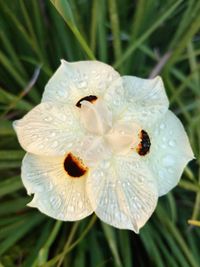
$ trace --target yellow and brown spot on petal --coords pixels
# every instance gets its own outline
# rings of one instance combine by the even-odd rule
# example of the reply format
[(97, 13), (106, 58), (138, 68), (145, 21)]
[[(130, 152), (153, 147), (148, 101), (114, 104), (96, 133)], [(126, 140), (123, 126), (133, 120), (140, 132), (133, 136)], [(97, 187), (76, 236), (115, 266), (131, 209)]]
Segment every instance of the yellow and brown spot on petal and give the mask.
[(78, 178), (83, 176), (87, 173), (88, 169), (83, 163), (81, 159), (75, 156), (71, 153), (68, 153), (64, 161), (64, 168), (65, 170), (68, 174), (70, 176), (73, 178)]
[(141, 141), (138, 145), (136, 151), (137, 149), (137, 153), (142, 156), (146, 155), (150, 150), (151, 143), (150, 140), (148, 133), (144, 130), (141, 130), (140, 134), (139, 132), (139, 137), (141, 140)]
[(76, 104), (77, 107), (81, 108), (81, 102), (85, 100), (86, 101), (90, 101), (88, 102), (93, 103), (97, 100), (97, 96), (93, 95), (88, 95), (90, 96), (86, 96), (80, 99)]

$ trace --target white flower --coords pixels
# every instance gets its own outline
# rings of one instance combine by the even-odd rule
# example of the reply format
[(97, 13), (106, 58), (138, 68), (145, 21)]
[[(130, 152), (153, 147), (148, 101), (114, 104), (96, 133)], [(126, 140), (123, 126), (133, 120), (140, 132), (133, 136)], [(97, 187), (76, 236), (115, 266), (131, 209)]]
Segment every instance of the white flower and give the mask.
[(118, 228), (135, 230), (136, 234), (150, 217), (156, 206), (158, 197), (165, 194), (177, 184), (185, 166), (194, 157), (185, 131), (180, 121), (168, 108), (168, 101), (161, 78), (145, 79), (129, 76), (120, 77), (118, 73), (111, 67), (103, 63), (95, 61), (86, 61), (71, 63), (62, 60), (61, 65), (47, 84), (42, 98), (42, 102), (20, 120), (14, 122), (14, 127), (17, 133), (20, 144), (27, 152), (22, 165), (22, 179), (28, 194), (35, 194), (29, 206), (36, 207), (42, 212), (56, 219), (67, 221), (79, 220), (94, 212), (105, 222)]

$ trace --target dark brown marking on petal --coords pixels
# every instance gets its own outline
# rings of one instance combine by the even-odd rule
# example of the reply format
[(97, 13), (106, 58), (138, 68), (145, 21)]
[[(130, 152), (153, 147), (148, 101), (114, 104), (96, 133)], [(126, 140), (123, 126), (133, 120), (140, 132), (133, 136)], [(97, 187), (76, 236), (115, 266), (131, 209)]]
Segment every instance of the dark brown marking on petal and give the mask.
[(148, 133), (144, 130), (140, 130), (142, 131), (140, 132), (139, 136), (141, 140), (141, 141), (138, 146), (137, 149), (138, 154), (142, 156), (146, 155), (150, 150), (151, 143), (150, 140)]
[(90, 101), (88, 102), (93, 103), (97, 100), (97, 96), (93, 95), (88, 95), (90, 96), (86, 96), (80, 99), (76, 104), (77, 107), (81, 108), (81, 101), (85, 100), (86, 101)]
[(86, 173), (88, 169), (83, 163), (82, 160), (77, 157), (76, 157), (71, 153), (69, 153), (66, 157), (64, 161), (64, 168), (65, 170), (68, 174), (70, 176), (73, 178), (78, 178), (86, 174)]

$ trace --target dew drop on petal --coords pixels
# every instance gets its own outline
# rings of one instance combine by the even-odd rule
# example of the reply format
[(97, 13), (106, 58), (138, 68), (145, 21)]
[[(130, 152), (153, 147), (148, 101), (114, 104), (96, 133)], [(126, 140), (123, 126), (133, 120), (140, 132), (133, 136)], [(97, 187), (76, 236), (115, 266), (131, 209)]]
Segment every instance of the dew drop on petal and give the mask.
[(73, 144), (72, 143), (68, 143), (67, 146), (69, 148), (71, 148)]
[(122, 184), (122, 188), (123, 186), (125, 189), (126, 185), (126, 182), (123, 182)]
[(59, 208), (61, 204), (61, 200), (59, 196), (52, 196), (50, 199), (50, 201), (52, 208), (56, 210), (57, 209)]
[(171, 174), (173, 174), (174, 173), (174, 169), (172, 168), (168, 168), (167, 171)]
[(70, 212), (74, 212), (74, 206), (70, 205), (68, 207), (68, 211)]
[(166, 178), (165, 177), (165, 174), (163, 170), (159, 170), (158, 173), (159, 177), (162, 179)]
[(102, 164), (102, 166), (104, 169), (108, 169), (110, 166), (110, 162), (105, 160)]
[(58, 145), (58, 141), (54, 141), (51, 146), (52, 148), (56, 148)]
[(170, 148), (171, 147), (175, 147), (176, 144), (174, 140), (170, 140), (169, 143)]
[(143, 176), (139, 176), (138, 179), (139, 182), (142, 183), (143, 183), (144, 179)]
[(52, 117), (50, 116), (48, 116), (43, 119), (47, 122), (48, 122), (52, 121)]
[(168, 167), (169, 166), (173, 166), (175, 163), (174, 157), (172, 155), (168, 155), (164, 157), (162, 161), (164, 166)]
[(43, 149), (44, 147), (43, 143), (42, 145), (41, 143), (39, 146), (40, 149)]
[(82, 209), (83, 207), (83, 202), (81, 201), (79, 201), (78, 204), (79, 209)]
[(51, 132), (50, 136), (53, 137), (55, 137), (56, 133), (55, 132)]
[(59, 119), (60, 117), (60, 120), (64, 122), (65, 120), (66, 122), (66, 116), (64, 114), (60, 114)]
[(165, 124), (163, 123), (160, 124), (160, 129), (164, 129), (165, 128)]
[[(62, 87), (66, 86), (66, 82), (65, 81), (61, 81), (60, 84)], [(62, 91), (61, 89), (60, 92)]]

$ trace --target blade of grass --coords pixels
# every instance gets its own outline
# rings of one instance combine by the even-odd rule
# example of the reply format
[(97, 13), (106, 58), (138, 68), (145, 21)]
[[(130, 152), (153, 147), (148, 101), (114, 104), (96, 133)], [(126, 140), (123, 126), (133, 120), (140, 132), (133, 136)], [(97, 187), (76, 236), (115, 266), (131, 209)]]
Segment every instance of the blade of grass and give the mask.
[(117, 61), (121, 58), (122, 54), (121, 44), (120, 33), (120, 28), (119, 23), (118, 12), (116, 0), (109, 0), (108, 3), (109, 7), (110, 19), (111, 24), (112, 36), (114, 48), (115, 60)]
[(84, 38), (79, 31), (74, 22), (73, 15), (71, 8), (68, 2), (69, 1), (61, 0), (50, 0), (51, 2), (63, 18), (67, 24), (68, 26), (74, 34), (83, 50), (84, 50), (89, 59), (95, 60), (95, 57), (92, 51), (88, 45)]
[(129, 46), (121, 58), (114, 63), (114, 67), (116, 68), (120, 66), (133, 52), (135, 50), (154, 32), (164, 21), (166, 21), (177, 8), (183, 0), (177, 0), (167, 11), (166, 9), (162, 16), (160, 16), (150, 28), (140, 37), (132, 44)]
[(94, 0), (92, 6), (91, 13), (92, 11), (91, 19), (90, 36), (90, 45), (91, 49), (95, 55), (96, 47), (96, 34), (97, 30), (98, 14), (98, 0)]
[(108, 243), (114, 259), (115, 261), (116, 266), (118, 267), (122, 267), (122, 265), (118, 250), (116, 242), (115, 234), (114, 230), (115, 232), (114, 228), (102, 222), (101, 225), (106, 238)]
[(60, 221), (56, 221), (58, 222), (55, 222), (53, 229), (52, 229), (50, 234), (45, 243), (41, 248), (39, 252), (38, 259), (37, 261), (39, 265), (40, 266), (46, 262), (48, 258), (50, 248), (52, 244), (55, 240), (60, 229), (62, 225), (62, 222)]
[(34, 215), (31, 220), (24, 220), (24, 221), (23, 225), (20, 225), (20, 227), (18, 227), (17, 231), (14, 231), (12, 235), (9, 235), (2, 243), (1, 241), (0, 248), (0, 256), (4, 254), (9, 248), (19, 240), (26, 234), (43, 221), (45, 217), (41, 216), (38, 216)]
[(77, 224), (75, 223), (74, 229), (72, 233), (70, 233), (70, 238), (68, 238), (68, 240), (64, 248), (62, 253), (60, 253), (52, 259), (48, 261), (48, 262), (41, 266), (42, 267), (47, 267), (54, 266), (56, 262), (59, 262), (60, 265), (63, 261), (66, 254), (70, 252), (73, 248), (79, 244), (87, 234), (93, 226), (97, 218), (95, 215), (93, 215), (89, 223), (78, 239), (76, 240), (71, 244), (70, 243), (75, 233), (78, 226), (78, 222)]
[(6, 195), (14, 192), (22, 188), (23, 185), (22, 184), (21, 180), (19, 176), (14, 177), (10, 178), (9, 178), (0, 182), (0, 197), (2, 197)]

